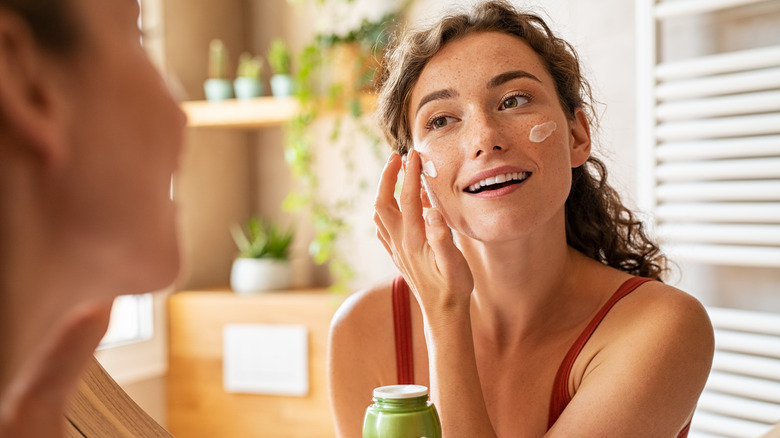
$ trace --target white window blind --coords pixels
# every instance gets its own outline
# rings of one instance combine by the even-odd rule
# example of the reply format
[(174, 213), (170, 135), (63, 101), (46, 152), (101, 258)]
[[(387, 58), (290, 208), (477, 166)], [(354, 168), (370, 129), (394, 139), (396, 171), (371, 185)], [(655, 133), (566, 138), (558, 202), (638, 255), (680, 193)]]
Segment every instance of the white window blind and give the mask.
[[(664, 59), (664, 45), (677, 44), (674, 40), (665, 40), (663, 26), (665, 22), (683, 17), (703, 19), (712, 18), (712, 14), (739, 13), (740, 8), (778, 6), (777, 0), (637, 0), (639, 113), (638, 120), (640, 167), (639, 183), (641, 208), (651, 212), (657, 233), (665, 248), (673, 257), (705, 263), (765, 267), (780, 267), (780, 37), (772, 44), (719, 52), (673, 60)], [(724, 35), (707, 34), (701, 38), (728, 38)]]
[(780, 419), (780, 315), (752, 311), (718, 308), (708, 308), (715, 330), (716, 348), (712, 369), (703, 393), (700, 398), (691, 424), (690, 438), (718, 437), (723, 438), (735, 437), (754, 438), (763, 437)]

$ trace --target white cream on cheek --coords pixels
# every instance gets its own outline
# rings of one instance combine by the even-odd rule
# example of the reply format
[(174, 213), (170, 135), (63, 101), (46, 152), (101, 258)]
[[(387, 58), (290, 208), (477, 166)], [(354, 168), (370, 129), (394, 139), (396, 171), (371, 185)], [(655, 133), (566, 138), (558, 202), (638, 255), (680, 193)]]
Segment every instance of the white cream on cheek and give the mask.
[(431, 161), (425, 161), (423, 164), (423, 168), (422, 170), (425, 175), (429, 177), (433, 178), (437, 177), (437, 172), (433, 162)]
[(529, 139), (531, 142), (540, 143), (546, 140), (557, 128), (557, 123), (553, 121), (549, 121), (535, 126), (530, 130)]

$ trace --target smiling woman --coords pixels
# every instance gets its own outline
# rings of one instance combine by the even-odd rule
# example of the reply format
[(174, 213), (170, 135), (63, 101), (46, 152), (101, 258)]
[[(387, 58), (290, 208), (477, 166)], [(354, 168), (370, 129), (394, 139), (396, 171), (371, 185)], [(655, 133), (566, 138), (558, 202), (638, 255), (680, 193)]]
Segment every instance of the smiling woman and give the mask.
[[(379, 102), (379, 121), (394, 151), (384, 169), (375, 204), (376, 233), (402, 274), (393, 282), (354, 294), (341, 308), (332, 323), (329, 371), (332, 403), (340, 436), (359, 436), (362, 416), (373, 388), (398, 383), (428, 385), (441, 417), (444, 436), (669, 436), (686, 436), (692, 413), (709, 371), (713, 351), (712, 329), (704, 309), (692, 296), (660, 282), (666, 259), (607, 182), (605, 165), (591, 154), (592, 99), (573, 47), (554, 35), (542, 18), (517, 10), (505, 1), (486, 1), (465, 12), (443, 17), (434, 27), (402, 36), (387, 56)], [(402, 167), (406, 173), (399, 200), (395, 197), (395, 183)], [(429, 162), (437, 170), (435, 179), (422, 172)], [(411, 300), (408, 313), (398, 304)]]
[(0, 436), (56, 437), (62, 435), (64, 409), (106, 328), (112, 300), (120, 294), (159, 290), (176, 280), (180, 263), (173, 204), (170, 198), (170, 178), (177, 167), (185, 118), (140, 45), (138, 22), (139, 7), (136, 1), (75, 0), (65, 1), (29, 0), (0, 0), (0, 333), (4, 333), (0, 371)]

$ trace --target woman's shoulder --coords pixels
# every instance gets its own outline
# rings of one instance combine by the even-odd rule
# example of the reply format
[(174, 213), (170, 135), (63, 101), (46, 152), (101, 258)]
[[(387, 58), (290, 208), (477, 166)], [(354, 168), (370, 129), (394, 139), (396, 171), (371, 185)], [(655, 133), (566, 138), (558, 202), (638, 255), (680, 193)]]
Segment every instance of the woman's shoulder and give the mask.
[(331, 336), (333, 340), (339, 339), (352, 345), (366, 347), (373, 343), (392, 342), (393, 329), (392, 308), (392, 279), (355, 292), (345, 299), (339, 307), (333, 317), (331, 323)]
[(392, 280), (387, 280), (357, 291), (348, 296), (342, 303), (334, 316), (332, 324), (348, 324), (350, 325), (374, 322), (379, 315), (388, 314), (392, 311)]
[(706, 309), (699, 300), (692, 295), (673, 286), (659, 281), (649, 281), (640, 286), (639, 293), (630, 294), (634, 296), (628, 301), (632, 313), (650, 317), (650, 321), (636, 321), (640, 324), (656, 324), (660, 321), (665, 321), (669, 324), (702, 325), (711, 328), (711, 324)]
[(635, 350), (645, 347), (651, 352), (653, 346), (663, 345), (663, 348), (685, 352), (691, 358), (698, 357), (704, 360), (711, 357), (714, 348), (713, 329), (707, 311), (700, 301), (692, 295), (673, 286), (659, 281), (647, 281), (619, 301), (604, 320), (602, 334), (605, 339), (604, 345), (610, 345), (617, 349)]

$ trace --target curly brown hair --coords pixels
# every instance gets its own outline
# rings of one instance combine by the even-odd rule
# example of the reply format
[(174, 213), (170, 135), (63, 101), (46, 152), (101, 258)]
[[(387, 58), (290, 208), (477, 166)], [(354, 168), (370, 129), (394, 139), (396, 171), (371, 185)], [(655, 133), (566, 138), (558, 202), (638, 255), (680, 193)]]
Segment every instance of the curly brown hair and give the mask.
[[(399, 154), (406, 154), (413, 145), (407, 112), (412, 90), (428, 61), (446, 44), (467, 35), (482, 32), (501, 32), (521, 38), (539, 55), (554, 81), (560, 104), (569, 120), (575, 119), (575, 110), (579, 108), (584, 111), (591, 125), (597, 125), (591, 89), (581, 72), (579, 58), (571, 45), (554, 34), (541, 17), (520, 11), (504, 0), (490, 0), (477, 5), (472, 10), (447, 16), (428, 29), (411, 32), (392, 41), (379, 74), (378, 120), (386, 138)], [(565, 205), (566, 232), (568, 244), (588, 256), (603, 263), (632, 274), (660, 280), (666, 269), (667, 261), (656, 243), (649, 238), (641, 222), (623, 203), (618, 194), (607, 182), (607, 169), (603, 162), (591, 155), (586, 163), (572, 170), (572, 186)]]

